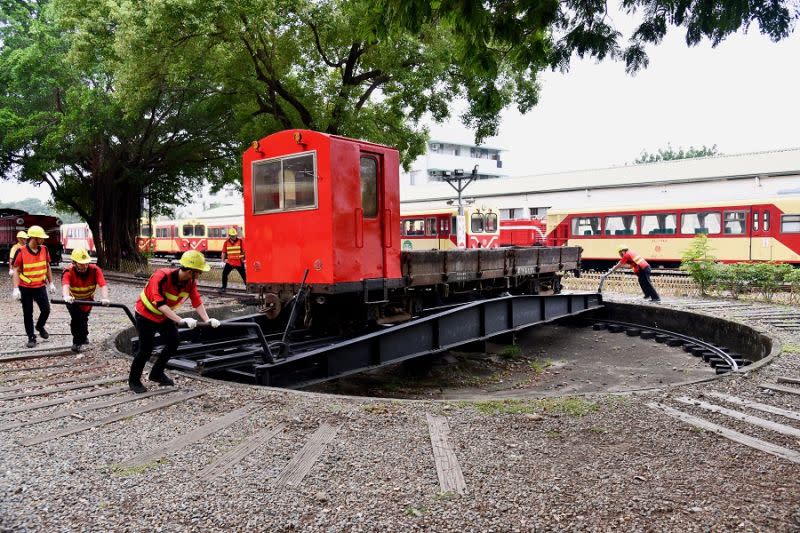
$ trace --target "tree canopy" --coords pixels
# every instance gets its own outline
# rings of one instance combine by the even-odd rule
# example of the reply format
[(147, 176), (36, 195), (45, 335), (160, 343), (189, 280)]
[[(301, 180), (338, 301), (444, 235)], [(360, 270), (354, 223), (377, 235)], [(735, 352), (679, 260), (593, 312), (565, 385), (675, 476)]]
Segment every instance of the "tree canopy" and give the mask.
[(650, 163), (664, 161), (693, 158), (714, 156), (719, 154), (716, 143), (711, 148), (704, 145), (700, 148), (696, 148), (692, 146), (685, 150), (681, 147), (674, 149), (669, 143), (666, 149), (660, 149), (655, 153), (650, 153), (643, 150), (640, 155), (634, 162), (636, 164)]

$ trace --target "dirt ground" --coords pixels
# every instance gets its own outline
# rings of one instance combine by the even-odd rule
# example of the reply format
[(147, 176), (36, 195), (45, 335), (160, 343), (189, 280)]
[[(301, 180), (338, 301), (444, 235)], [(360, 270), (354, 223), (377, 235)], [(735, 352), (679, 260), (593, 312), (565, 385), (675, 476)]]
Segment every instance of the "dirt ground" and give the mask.
[(619, 333), (560, 325), (545, 325), (528, 329), (518, 335), (516, 345), (489, 344), (487, 352), (464, 352), (452, 351), (433, 357), (425, 363), (400, 364), (391, 367), (317, 386), (312, 390), (350, 395), (423, 399), (456, 399), (495, 398), (619, 392), (640, 390), (715, 376), (714, 370), (700, 359), (692, 356), (681, 349)]

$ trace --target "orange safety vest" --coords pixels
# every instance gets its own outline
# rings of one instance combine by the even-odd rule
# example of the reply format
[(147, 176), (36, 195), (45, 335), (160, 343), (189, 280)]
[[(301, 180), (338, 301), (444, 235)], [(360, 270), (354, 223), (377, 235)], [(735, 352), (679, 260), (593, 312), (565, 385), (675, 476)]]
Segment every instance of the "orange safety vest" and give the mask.
[[(158, 269), (151, 277), (146, 287), (141, 292), (135, 308), (137, 313), (154, 322), (160, 323), (167, 320), (161, 311), (157, 310), (159, 306), (165, 303), (171, 309), (177, 309), (189, 295), (195, 283), (190, 281), (179, 288), (173, 283), (172, 276), (176, 269)], [(157, 305), (150, 301), (147, 295), (148, 291), (155, 291), (164, 296), (166, 301)]]
[(241, 258), (243, 254), (243, 239), (238, 239), (233, 243), (228, 239), (227, 239), (223, 250), (226, 255), (226, 262), (233, 266), (241, 266)]
[(18, 254), (18, 259), (15, 261), (15, 265), (21, 261), (21, 268), (19, 274), (20, 286), (28, 288), (37, 288), (45, 286), (50, 258), (48, 250), (45, 246), (40, 246), (37, 252), (33, 253), (28, 245), (20, 248)]
[(649, 267), (649, 263), (640, 255), (628, 250), (623, 256), (620, 262), (623, 263), (628, 263), (632, 266), (634, 273), (638, 273), (642, 269)]

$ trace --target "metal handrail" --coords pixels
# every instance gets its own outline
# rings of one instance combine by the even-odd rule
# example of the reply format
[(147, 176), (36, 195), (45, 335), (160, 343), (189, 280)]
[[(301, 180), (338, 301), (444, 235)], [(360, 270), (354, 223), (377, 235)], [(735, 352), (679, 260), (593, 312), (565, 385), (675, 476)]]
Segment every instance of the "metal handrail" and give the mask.
[(51, 303), (57, 304), (70, 305), (74, 304), (77, 305), (98, 306), (123, 309), (126, 314), (135, 327), (136, 323), (135, 319), (131, 311), (126, 305), (119, 303), (112, 303), (104, 304), (100, 301), (90, 300), (73, 300), (71, 303), (64, 300), (56, 299), (51, 299)]

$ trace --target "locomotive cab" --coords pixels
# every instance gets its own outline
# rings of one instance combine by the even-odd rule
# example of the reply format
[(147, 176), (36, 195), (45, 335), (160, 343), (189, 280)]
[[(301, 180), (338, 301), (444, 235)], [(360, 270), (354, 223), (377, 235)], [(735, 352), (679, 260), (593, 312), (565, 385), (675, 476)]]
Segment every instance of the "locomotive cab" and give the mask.
[(388, 289), (400, 285), (400, 243), (396, 232), (399, 222), (399, 158), (397, 150), (372, 143), (307, 130), (288, 130), (273, 134), (254, 143), (243, 155), (244, 218), (248, 239), (246, 259), (248, 283), (256, 285), (270, 315), (276, 316), (297, 290), (304, 279), (310, 295), (305, 302), (320, 303), (331, 297), (351, 297), (356, 304), (381, 300)]

